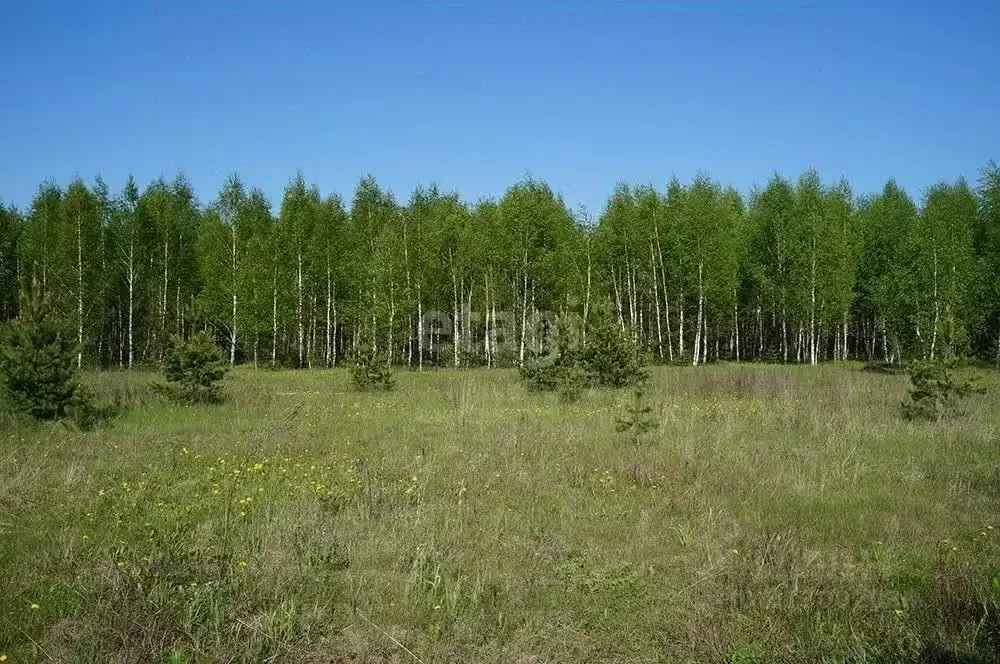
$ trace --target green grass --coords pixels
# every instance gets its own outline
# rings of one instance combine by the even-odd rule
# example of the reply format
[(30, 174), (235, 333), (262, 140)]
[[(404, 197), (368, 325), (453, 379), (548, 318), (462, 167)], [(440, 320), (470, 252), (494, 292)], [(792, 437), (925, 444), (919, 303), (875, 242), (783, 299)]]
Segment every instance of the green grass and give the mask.
[(744, 662), (997, 662), (1000, 649), (1000, 384), (988, 375), (989, 394), (972, 399), (966, 417), (941, 423), (910, 423), (899, 418), (906, 378), (865, 373), (854, 367), (721, 366), (654, 369), (648, 394), (661, 425), (638, 447), (614, 430), (629, 391), (590, 391), (575, 405), (523, 390), (514, 371), (434, 371), (398, 374), (394, 393), (355, 393), (346, 371), (236, 371), (227, 382), (228, 404), (197, 407), (170, 406), (148, 393), (149, 373), (106, 373), (87, 376), (98, 395), (130, 402), (133, 407), (91, 432), (60, 424), (35, 426), (0, 414), (0, 651), (11, 662)]

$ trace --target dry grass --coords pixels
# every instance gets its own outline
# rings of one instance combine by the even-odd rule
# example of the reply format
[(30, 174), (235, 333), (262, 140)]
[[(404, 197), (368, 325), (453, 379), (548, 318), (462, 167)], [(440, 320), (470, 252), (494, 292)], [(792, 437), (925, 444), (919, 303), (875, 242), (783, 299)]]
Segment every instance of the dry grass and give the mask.
[(352, 393), (346, 372), (235, 372), (224, 407), (169, 406), (147, 395), (148, 374), (113, 373), (90, 376), (96, 391), (134, 407), (93, 433), (0, 418), (0, 651), (9, 661), (185, 662), (993, 662), (1000, 661), (1000, 454), (997, 380), (960, 421), (918, 425), (898, 418), (905, 380), (846, 367), (716, 367), (656, 369), (649, 392), (661, 421), (648, 446), (629, 446), (613, 427), (628, 392), (596, 391), (572, 405), (522, 390), (513, 371), (400, 373), (396, 393)]

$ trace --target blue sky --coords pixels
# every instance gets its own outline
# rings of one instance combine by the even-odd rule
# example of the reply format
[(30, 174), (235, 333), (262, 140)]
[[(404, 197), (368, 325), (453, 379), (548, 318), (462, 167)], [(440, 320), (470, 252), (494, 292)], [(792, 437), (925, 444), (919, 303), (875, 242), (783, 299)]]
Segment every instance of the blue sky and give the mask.
[(404, 201), (415, 185), (435, 182), (470, 199), (497, 194), (527, 173), (548, 181), (573, 209), (583, 204), (596, 216), (616, 182), (664, 184), (673, 174), (686, 181), (700, 171), (746, 192), (776, 171), (793, 177), (813, 166), (827, 182), (846, 176), (857, 193), (876, 191), (891, 176), (916, 196), (930, 184), (963, 176), (973, 181), (987, 160), (1000, 158), (1000, 2), (723, 2), (392, 2), (135, 1), (82, 3), (34, 1), (5, 4), (0, 52), (0, 198), (25, 208), (42, 180), (102, 176), (117, 191), (131, 172), (142, 186), (157, 176), (185, 172), (203, 203), (213, 199), (227, 174), (235, 171), (278, 203), (284, 187), (299, 169), (324, 192), (350, 197), (359, 178), (369, 172)]

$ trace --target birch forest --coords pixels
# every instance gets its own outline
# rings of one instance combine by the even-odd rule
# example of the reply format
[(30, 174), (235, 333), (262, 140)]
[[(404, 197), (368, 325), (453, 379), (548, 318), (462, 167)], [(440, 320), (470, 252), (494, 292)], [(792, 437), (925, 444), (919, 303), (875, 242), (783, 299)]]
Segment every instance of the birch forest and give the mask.
[(470, 202), (438, 187), (418, 188), (404, 201), (366, 176), (348, 198), (325, 193), (299, 175), (290, 181), (278, 205), (234, 174), (204, 203), (184, 177), (155, 180), (142, 188), (131, 178), (117, 191), (101, 180), (42, 184), (27, 210), (0, 205), (0, 321), (17, 318), (22, 294), (43, 294), (76, 332), (80, 366), (128, 367), (158, 362), (171, 335), (211, 330), (232, 364), (330, 368), (361, 350), (386, 354), (399, 366), (512, 366), (548, 343), (537, 322), (542, 312), (590, 317), (600, 306), (656, 361), (696, 364), (720, 361), (802, 363), (848, 360), (894, 363), (908, 358), (959, 355), (1000, 363), (1000, 166), (991, 161), (975, 180), (933, 185), (916, 199), (892, 181), (872, 195), (857, 195), (846, 181), (828, 182), (811, 170), (792, 180), (776, 175), (746, 196), (705, 176), (657, 187), (618, 185), (597, 218), (570, 208), (544, 181), (526, 177), (495, 198)]

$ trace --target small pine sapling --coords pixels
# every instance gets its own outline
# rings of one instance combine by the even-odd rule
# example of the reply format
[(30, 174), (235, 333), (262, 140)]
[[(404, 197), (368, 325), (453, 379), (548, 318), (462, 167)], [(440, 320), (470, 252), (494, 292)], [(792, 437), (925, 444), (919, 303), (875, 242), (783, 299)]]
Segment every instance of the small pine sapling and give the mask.
[(654, 413), (653, 409), (646, 396), (645, 389), (640, 386), (634, 390), (632, 401), (625, 405), (623, 414), (616, 419), (616, 430), (620, 433), (624, 434), (633, 445), (638, 446), (646, 442), (649, 434), (659, 426), (658, 419)]
[(592, 323), (588, 326), (586, 342), (578, 353), (578, 361), (590, 377), (591, 383), (596, 386), (617, 388), (634, 386), (643, 383), (648, 377), (648, 373), (643, 367), (643, 357), (630, 337), (622, 331), (608, 311), (599, 308), (595, 313)]
[(371, 353), (362, 353), (356, 357), (350, 368), (353, 386), (359, 391), (389, 391), (395, 388), (395, 381), (388, 358)]
[(153, 388), (173, 401), (188, 404), (210, 404), (221, 403), (224, 399), (221, 382), (227, 370), (223, 360), (223, 354), (210, 335), (204, 332), (193, 335), (188, 341), (176, 335), (171, 340), (162, 366), (166, 384), (154, 383)]
[(908, 399), (901, 405), (904, 418), (911, 420), (926, 420), (935, 421), (962, 415), (961, 402), (973, 394), (980, 394), (986, 391), (978, 384), (978, 377), (971, 377), (961, 381), (954, 375), (957, 363), (954, 358), (944, 359), (916, 361), (909, 364), (907, 370), (911, 384)]

